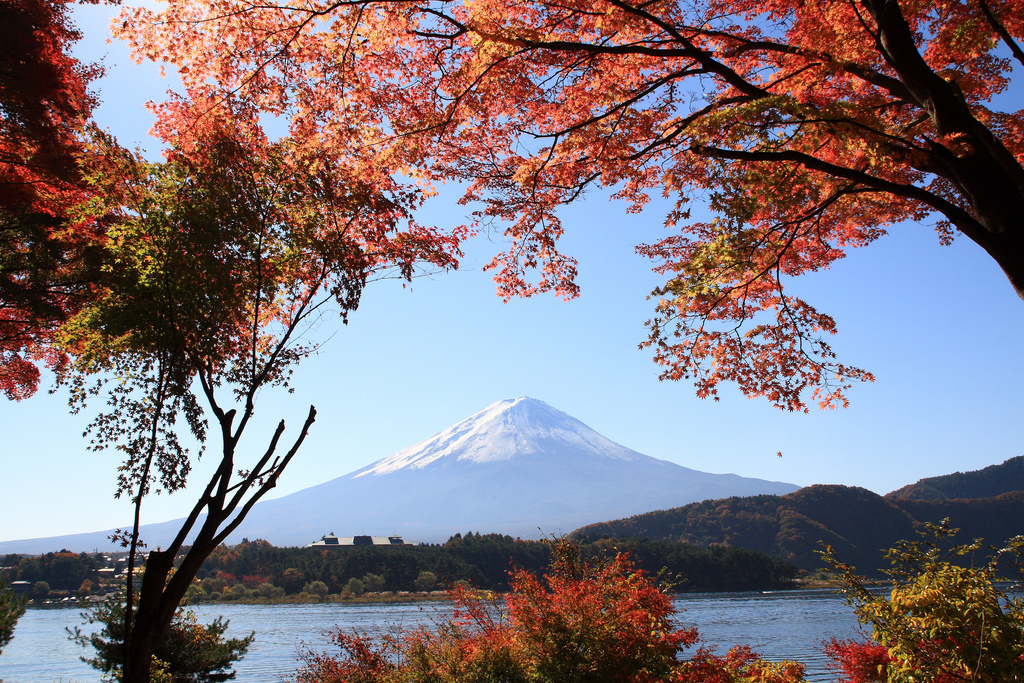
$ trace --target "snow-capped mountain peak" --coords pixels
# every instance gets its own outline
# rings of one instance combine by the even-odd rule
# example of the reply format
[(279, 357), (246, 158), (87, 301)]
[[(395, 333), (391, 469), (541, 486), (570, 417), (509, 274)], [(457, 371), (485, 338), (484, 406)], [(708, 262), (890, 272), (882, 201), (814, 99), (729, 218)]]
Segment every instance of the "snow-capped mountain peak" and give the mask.
[(453, 461), (489, 463), (525, 458), (534, 455), (565, 453), (567, 449), (598, 457), (631, 460), (642, 456), (605, 438), (578, 420), (536, 399), (522, 397), (499, 401), (426, 440), (397, 452), (356, 473), (355, 477), (389, 474), (403, 469), (414, 470)]

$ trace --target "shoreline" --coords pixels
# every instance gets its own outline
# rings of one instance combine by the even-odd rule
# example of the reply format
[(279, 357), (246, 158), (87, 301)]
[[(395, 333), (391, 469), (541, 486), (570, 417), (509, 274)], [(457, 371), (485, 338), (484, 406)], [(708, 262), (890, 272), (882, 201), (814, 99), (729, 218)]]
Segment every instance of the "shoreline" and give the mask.
[[(316, 598), (297, 594), (273, 598), (255, 597), (247, 597), (230, 600), (215, 600), (203, 599), (191, 601), (185, 599), (181, 606), (208, 606), (229, 604), (262, 605), (272, 606), (281, 605), (341, 603), (362, 604), (393, 604), (439, 601), (449, 601), (453, 599), (448, 591), (436, 590), (428, 592), (400, 592), (366, 593), (361, 595), (344, 596), (340, 594), (331, 594), (322, 598)], [(681, 591), (669, 593), (670, 597), (675, 597), (698, 593), (755, 593), (798, 592), (810, 590), (838, 590), (840, 585), (836, 582), (819, 579), (796, 579), (790, 587), (756, 591)], [(96, 602), (85, 605), (75, 601), (50, 601), (39, 603), (32, 600), (27, 606), (31, 608), (87, 608)], [(490, 591), (477, 591), (478, 595), (500, 597), (506, 594)]]

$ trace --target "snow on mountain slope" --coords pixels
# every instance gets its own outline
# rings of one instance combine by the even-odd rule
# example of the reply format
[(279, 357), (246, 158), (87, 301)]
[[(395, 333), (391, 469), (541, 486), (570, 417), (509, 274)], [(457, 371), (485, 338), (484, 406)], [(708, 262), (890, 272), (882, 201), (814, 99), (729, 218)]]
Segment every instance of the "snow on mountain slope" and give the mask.
[(493, 463), (537, 456), (561, 457), (570, 452), (586, 452), (596, 457), (607, 457), (629, 462), (646, 457), (608, 440), (579, 421), (539, 400), (522, 397), (498, 402), (427, 440), (397, 452), (355, 473), (354, 477), (389, 474), (404, 469), (423, 469), (434, 463), (448, 465), (455, 462)]

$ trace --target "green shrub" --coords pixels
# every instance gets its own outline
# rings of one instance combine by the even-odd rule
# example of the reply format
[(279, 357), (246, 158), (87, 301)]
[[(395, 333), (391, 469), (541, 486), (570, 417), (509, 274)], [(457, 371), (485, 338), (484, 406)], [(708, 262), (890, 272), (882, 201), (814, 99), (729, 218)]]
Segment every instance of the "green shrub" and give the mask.
[(256, 587), (256, 592), (260, 597), (268, 599), (283, 597), (285, 594), (284, 588), (276, 586), (269, 582), (265, 582)]
[(873, 661), (878, 679), (896, 683), (973, 681), (999, 683), (1024, 680), (1024, 601), (1017, 592), (1000, 589), (1001, 569), (1007, 565), (1019, 567), (1024, 554), (1024, 535), (1013, 538), (986, 565), (974, 566), (973, 558), (981, 548), (980, 541), (942, 548), (943, 542), (956, 532), (947, 528), (948, 519), (941, 525), (930, 525), (923, 541), (900, 543), (887, 554), (894, 568), (887, 571), (893, 587), (883, 594), (870, 590), (854, 569), (838, 560), (830, 547), (823, 555), (839, 575), (848, 602), (854, 606), (859, 620), (872, 628), (872, 643), (832, 642), (829, 653), (854, 683), (875, 680), (874, 674), (858, 676), (858, 661)]
[(22, 597), (16, 595), (14, 591), (7, 589), (3, 577), (0, 577), (0, 652), (11, 641), (17, 621), (25, 613), (27, 601)]
[(384, 576), (368, 573), (361, 579), (366, 592), (381, 592), (385, 590), (386, 582)]
[(323, 581), (315, 580), (315, 581), (308, 583), (303, 587), (302, 592), (310, 594), (322, 598), (326, 597), (329, 593), (328, 586)]
[(415, 587), (417, 591), (425, 592), (434, 590), (437, 585), (437, 577), (433, 572), (423, 571), (418, 576), (414, 583)]
[[(169, 680), (175, 683), (216, 683), (233, 679), (232, 664), (243, 657), (254, 639), (254, 633), (242, 638), (226, 640), (223, 636), (230, 623), (221, 617), (207, 625), (199, 624), (195, 614), (190, 610), (179, 608), (170, 627), (153, 653), (153, 680)], [(124, 619), (125, 615), (123, 591), (83, 614), (87, 624), (101, 624), (101, 630), (86, 635), (77, 627), (71, 637), (84, 647), (94, 647), (96, 654), (95, 658), (82, 657), (83, 661), (118, 680), (123, 660)]]
[(238, 583), (230, 588), (230, 595), (231, 599), (245, 599), (249, 597), (251, 592), (242, 583)]

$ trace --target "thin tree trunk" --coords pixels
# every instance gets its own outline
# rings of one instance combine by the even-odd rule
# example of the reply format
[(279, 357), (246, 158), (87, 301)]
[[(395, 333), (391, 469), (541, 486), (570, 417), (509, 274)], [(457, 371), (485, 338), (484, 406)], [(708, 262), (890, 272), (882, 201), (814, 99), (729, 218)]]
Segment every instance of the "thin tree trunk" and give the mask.
[[(207, 515), (200, 530), (181, 563), (173, 574), (175, 558), (197, 518), (193, 515), (167, 550), (152, 550), (148, 555), (136, 612), (130, 635), (126, 630), (125, 639), (131, 638), (131, 648), (127, 651), (123, 667), (123, 683), (150, 683), (150, 662), (158, 644), (168, 630), (181, 601), (205, 560), (243, 520), (253, 505), (275, 485), (278, 477), (301, 446), (316, 416), (316, 410), (312, 405), (301, 431), (292, 447), (283, 458), (265, 468), (276, 450), (277, 442), (284, 430), (284, 421), (280, 423), (267, 451), (253, 472), (234, 487), (225, 487), (213, 494), (213, 486), (221, 476), (231, 477), (231, 467), (223, 468), (214, 475), (207, 490), (194, 511), (205, 506)], [(234, 459), (234, 446), (238, 440), (238, 434), (231, 435), (229, 428), (225, 433), (223, 461), (232, 464)], [(239, 508), (243, 496), (257, 481), (262, 471), (267, 475), (249, 499)], [(223, 417), (230, 425), (232, 411)], [(237, 515), (221, 528), (237, 510)]]

